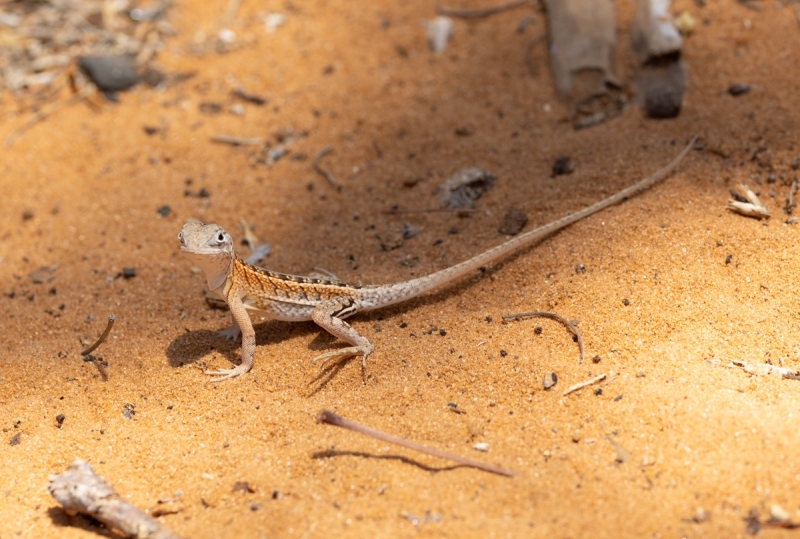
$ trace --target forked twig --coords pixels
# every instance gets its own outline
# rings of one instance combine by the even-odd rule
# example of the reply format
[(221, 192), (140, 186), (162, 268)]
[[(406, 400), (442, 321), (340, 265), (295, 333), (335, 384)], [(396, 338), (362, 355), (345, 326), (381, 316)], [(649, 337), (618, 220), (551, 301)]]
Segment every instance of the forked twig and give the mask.
[(501, 319), (516, 319), (524, 317), (539, 317), (552, 319), (564, 325), (573, 335), (577, 337), (577, 341), (579, 345), (580, 355), (580, 363), (584, 363), (585, 351), (582, 335), (576, 326), (566, 319), (554, 313), (546, 312), (528, 312), (526, 313), (503, 315)]
[(513, 477), (515, 473), (500, 467), (451, 454), (421, 445), (356, 423), (327, 410), (322, 410), (315, 416), (318, 422), (340, 427), (384, 441), (426, 454), (454, 461), (460, 464), (504, 476)]

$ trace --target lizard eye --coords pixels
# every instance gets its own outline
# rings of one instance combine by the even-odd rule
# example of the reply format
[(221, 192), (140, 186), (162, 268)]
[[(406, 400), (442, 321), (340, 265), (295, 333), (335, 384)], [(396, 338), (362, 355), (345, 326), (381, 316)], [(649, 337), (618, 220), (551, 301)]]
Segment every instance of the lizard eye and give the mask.
[(223, 233), (220, 233), (217, 238), (217, 240), (221, 243), (225, 241), (225, 238)]

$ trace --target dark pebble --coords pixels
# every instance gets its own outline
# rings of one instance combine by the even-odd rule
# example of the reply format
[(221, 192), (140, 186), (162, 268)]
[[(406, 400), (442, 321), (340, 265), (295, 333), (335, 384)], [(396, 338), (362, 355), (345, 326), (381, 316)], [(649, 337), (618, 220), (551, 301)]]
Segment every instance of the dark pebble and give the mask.
[(20, 433), (16, 433), (9, 441), (9, 445), (14, 446), (19, 445), (21, 441), (20, 438)]
[(125, 279), (129, 279), (135, 277), (136, 275), (136, 269), (131, 267), (124, 267), (122, 271), (122, 275)]
[(644, 106), (647, 117), (657, 119), (675, 118), (680, 112), (681, 108), (682, 94), (676, 92), (670, 88), (659, 88), (658, 91), (649, 92), (645, 99)]
[(58, 414), (56, 417), (56, 422), (59, 428), (62, 426), (65, 420), (65, 415), (63, 414)]
[(500, 354), (502, 357), (506, 357), (508, 355), (507, 351), (503, 349), (504, 350), (500, 350)]
[(138, 82), (138, 78), (133, 57), (129, 55), (112, 55), (108, 56), (81, 56), (77, 62), (81, 70), (104, 92), (111, 92), (127, 90)]
[(750, 92), (751, 88), (748, 84), (742, 83), (738, 83), (740, 84), (735, 84), (729, 87), (726, 91), (732, 96), (737, 96), (745, 94)]
[(552, 167), (552, 172), (551, 177), (569, 174), (573, 172), (575, 168), (574, 164), (571, 159), (567, 156), (561, 156), (556, 159)]
[(162, 217), (167, 217), (171, 212), (171, 207), (168, 205), (161, 205), (157, 210), (157, 214)]
[(581, 264), (579, 264), (575, 267), (575, 271), (577, 274), (581, 274), (586, 272), (586, 268), (585, 265)]
[(596, 364), (601, 362), (601, 357), (598, 355), (597, 355), (592, 358), (592, 362)]

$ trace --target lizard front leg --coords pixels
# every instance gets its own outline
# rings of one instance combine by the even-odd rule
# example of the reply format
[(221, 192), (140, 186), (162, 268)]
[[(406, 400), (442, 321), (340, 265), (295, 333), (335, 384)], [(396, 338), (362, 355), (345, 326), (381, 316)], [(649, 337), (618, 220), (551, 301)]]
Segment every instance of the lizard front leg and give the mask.
[(255, 331), (249, 315), (240, 297), (233, 295), (227, 298), (227, 302), (232, 316), (234, 325), (232, 329), (240, 329), (242, 338), (242, 359), (240, 364), (232, 369), (222, 369), (214, 371), (207, 370), (204, 374), (221, 377), (210, 380), (210, 382), (217, 382), (228, 379), (237, 377), (250, 371), (253, 365), (256, 346), (255, 335)]
[(353, 346), (334, 350), (320, 355), (311, 360), (312, 364), (320, 360), (325, 364), (331, 359), (358, 356), (362, 356), (362, 365), (365, 369), (367, 357), (373, 352), (374, 348), (370, 341), (361, 335), (343, 319), (357, 312), (358, 308), (355, 299), (349, 296), (341, 296), (320, 302), (311, 313), (313, 321), (331, 334)]

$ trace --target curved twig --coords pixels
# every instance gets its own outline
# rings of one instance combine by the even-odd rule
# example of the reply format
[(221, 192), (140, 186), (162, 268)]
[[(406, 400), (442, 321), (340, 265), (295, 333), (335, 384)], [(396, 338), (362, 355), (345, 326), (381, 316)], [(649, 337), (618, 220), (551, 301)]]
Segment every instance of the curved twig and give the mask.
[(322, 168), (319, 163), (322, 158), (326, 155), (334, 150), (333, 146), (329, 145), (320, 150), (314, 157), (312, 161), (312, 165), (315, 171), (326, 178), (331, 185), (336, 186), (337, 184), (335, 179), (332, 173), (327, 170)]
[(528, 312), (526, 313), (522, 313), (505, 315), (501, 316), (504, 320), (509, 319), (517, 319), (525, 317), (537, 317), (548, 318), (559, 322), (563, 325), (576, 336), (580, 351), (580, 363), (584, 363), (585, 352), (583, 339), (580, 332), (576, 326), (566, 319), (554, 313), (546, 312)]
[(94, 344), (93, 344), (81, 352), (81, 355), (85, 356), (89, 354), (95, 350), (106, 339), (112, 328), (114, 324), (115, 320), (115, 315), (109, 315), (107, 326), (104, 331)]

